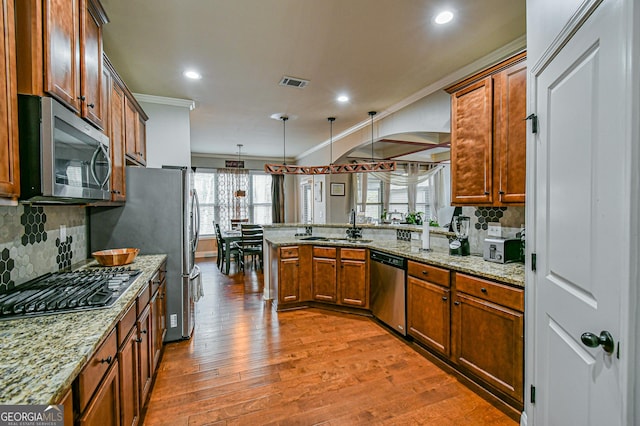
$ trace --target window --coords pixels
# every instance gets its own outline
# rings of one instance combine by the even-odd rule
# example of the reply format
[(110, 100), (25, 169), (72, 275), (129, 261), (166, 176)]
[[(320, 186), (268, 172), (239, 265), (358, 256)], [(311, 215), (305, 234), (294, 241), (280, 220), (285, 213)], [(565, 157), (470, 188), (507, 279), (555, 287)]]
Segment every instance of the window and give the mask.
[(423, 218), (425, 219), (429, 219), (434, 217), (434, 215), (431, 211), (431, 185), (432, 181), (433, 180), (429, 179), (425, 181), (417, 184), (416, 201), (416, 211), (424, 213)]
[(390, 213), (395, 212), (402, 213), (403, 216), (407, 214), (409, 210), (409, 196), (408, 191), (411, 186), (394, 184), (392, 181), (389, 185), (389, 193), (388, 212)]
[(200, 200), (201, 235), (215, 235), (214, 222), (220, 224), (221, 229), (230, 229), (230, 218), (236, 211), (247, 212), (249, 222), (260, 224), (272, 224), (271, 175), (259, 172), (249, 171), (248, 185), (245, 198), (235, 198), (233, 194), (237, 188), (234, 186), (237, 181), (234, 169), (203, 169), (199, 168), (195, 174), (194, 184)]
[(313, 211), (313, 207), (312, 186), (310, 182), (306, 182), (301, 185), (302, 211), (302, 223), (312, 223), (313, 219), (312, 215)]
[[(365, 216), (377, 219), (381, 217), (383, 205), (383, 182), (379, 179), (369, 173), (361, 173), (357, 175), (357, 205), (359, 206), (359, 210), (365, 212)], [(363, 193), (364, 195), (364, 202), (363, 199)]]

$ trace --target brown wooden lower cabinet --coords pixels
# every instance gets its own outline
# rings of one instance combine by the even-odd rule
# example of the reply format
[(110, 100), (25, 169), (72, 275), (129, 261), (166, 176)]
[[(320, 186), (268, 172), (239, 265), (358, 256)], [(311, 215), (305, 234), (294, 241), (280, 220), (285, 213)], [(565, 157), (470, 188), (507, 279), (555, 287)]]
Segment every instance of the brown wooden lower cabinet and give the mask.
[(409, 276), (407, 280), (407, 322), (408, 334), (421, 343), (448, 357), (450, 353), (450, 292), (448, 288)]
[(295, 258), (285, 258), (280, 261), (280, 269), (281, 285), (279, 288), (279, 300), (284, 303), (296, 302), (300, 300), (299, 267), (299, 260), (296, 256)]
[(369, 308), (369, 277), (368, 270), (367, 253), (366, 249), (350, 249), (342, 248), (340, 251), (339, 292), (340, 296), (339, 301), (340, 304), (362, 308)]
[(145, 402), (150, 391), (153, 375), (152, 363), (153, 359), (151, 316), (150, 317), (151, 310), (149, 304), (139, 317), (137, 321), (139, 346), (138, 356), (139, 362), (139, 379), (140, 401)]
[[(520, 403), (524, 401), (523, 389), (524, 319), (524, 291), (463, 274), (456, 274), (457, 290), (455, 294), (452, 315), (452, 354), (454, 362), (464, 369), (496, 389)], [(471, 295), (460, 290), (464, 289), (479, 295)]]
[(313, 247), (313, 267), (312, 285), (313, 299), (318, 301), (335, 303), (337, 300), (337, 274), (336, 269), (337, 261), (336, 257), (337, 253), (337, 248), (333, 247)]
[(106, 376), (102, 382), (88, 406), (84, 414), (78, 419), (78, 426), (120, 426), (120, 408), (119, 385), (119, 374), (118, 363), (116, 359), (111, 365)]
[(119, 351), (118, 356), (120, 380), (120, 400), (121, 422), (121, 426), (134, 426), (138, 424), (140, 413), (139, 388), (138, 379), (139, 361), (138, 346), (139, 348), (138, 331), (137, 326), (134, 325), (130, 331)]

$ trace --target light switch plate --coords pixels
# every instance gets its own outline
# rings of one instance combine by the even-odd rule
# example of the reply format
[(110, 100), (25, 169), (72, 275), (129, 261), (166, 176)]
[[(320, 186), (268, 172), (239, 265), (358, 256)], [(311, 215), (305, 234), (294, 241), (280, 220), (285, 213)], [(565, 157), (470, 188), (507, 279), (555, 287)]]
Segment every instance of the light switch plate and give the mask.
[(491, 222), (489, 223), (488, 224), (488, 236), (501, 237), (502, 235), (501, 224), (498, 222)]

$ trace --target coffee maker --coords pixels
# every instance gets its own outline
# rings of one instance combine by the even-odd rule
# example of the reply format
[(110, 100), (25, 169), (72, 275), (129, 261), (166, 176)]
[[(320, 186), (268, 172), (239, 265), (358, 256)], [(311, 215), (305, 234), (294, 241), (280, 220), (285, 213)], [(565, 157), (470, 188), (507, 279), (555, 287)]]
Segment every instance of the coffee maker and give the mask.
[(470, 226), (470, 218), (467, 216), (454, 216), (451, 225), (456, 237), (449, 242), (449, 251), (450, 255), (466, 256), (470, 254), (470, 247), (468, 239)]

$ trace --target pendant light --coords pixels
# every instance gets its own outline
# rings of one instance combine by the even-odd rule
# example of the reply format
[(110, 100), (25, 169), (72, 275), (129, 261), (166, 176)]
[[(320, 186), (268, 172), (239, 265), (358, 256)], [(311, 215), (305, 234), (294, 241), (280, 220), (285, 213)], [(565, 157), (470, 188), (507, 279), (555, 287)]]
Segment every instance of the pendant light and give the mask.
[(246, 191), (242, 189), (240, 189), (241, 185), (240, 167), (241, 163), (241, 149), (243, 145), (244, 144), (237, 144), (238, 148), (238, 160), (236, 165), (236, 169), (237, 185), (238, 189), (234, 192), (234, 196), (237, 198), (241, 198), (246, 196)]
[[(396, 170), (396, 161), (375, 161), (373, 146), (374, 141), (373, 122), (373, 116), (377, 113), (371, 110), (368, 114), (371, 118), (371, 161), (362, 163), (333, 164), (333, 154), (332, 150), (333, 134), (333, 123), (336, 117), (328, 117), (327, 119), (330, 123), (330, 161), (328, 165), (318, 166), (308, 166), (286, 165), (284, 154), (282, 164), (265, 164), (264, 169), (267, 174), (291, 174), (306, 175), (329, 174), (352, 173), (375, 172), (388, 172)], [(284, 123), (289, 117), (281, 117)]]

